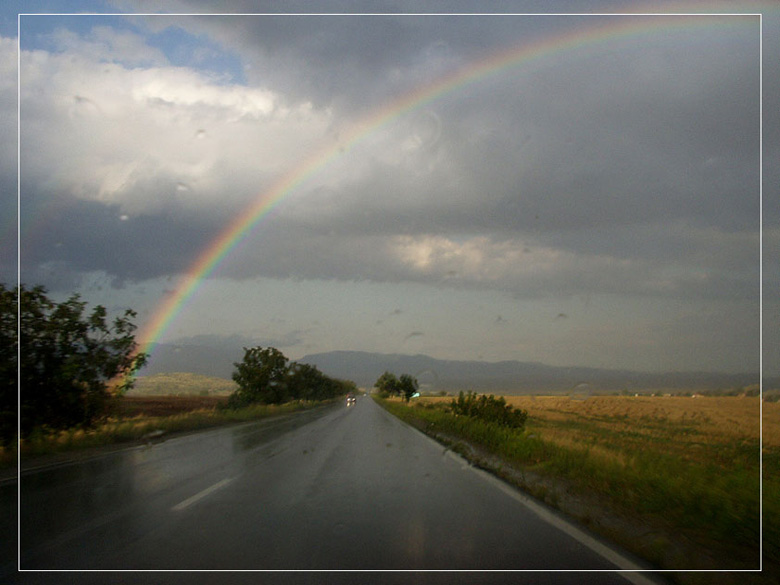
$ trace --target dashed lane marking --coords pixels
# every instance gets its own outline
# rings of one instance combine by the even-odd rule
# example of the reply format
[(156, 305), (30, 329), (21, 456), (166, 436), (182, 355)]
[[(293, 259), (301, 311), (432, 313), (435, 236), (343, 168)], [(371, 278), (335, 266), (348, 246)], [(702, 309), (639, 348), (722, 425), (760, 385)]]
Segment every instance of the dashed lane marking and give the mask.
[(235, 478), (227, 478), (218, 482), (196, 494), (172, 507), (172, 511), (181, 511), (191, 506), (199, 501), (231, 483)]

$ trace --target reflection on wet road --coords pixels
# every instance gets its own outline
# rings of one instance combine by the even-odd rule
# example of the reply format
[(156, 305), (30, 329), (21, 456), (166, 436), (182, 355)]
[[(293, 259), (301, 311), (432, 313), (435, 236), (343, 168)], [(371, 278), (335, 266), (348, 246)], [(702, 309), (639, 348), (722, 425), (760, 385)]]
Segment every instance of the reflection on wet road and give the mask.
[[(200, 433), (81, 462), (21, 475), (21, 563), (23, 569), (560, 569), (612, 570), (624, 560), (531, 509), (517, 496), (467, 466), (464, 462), (382, 410), (368, 398), (361, 398), (354, 407), (338, 405), (274, 420)], [(604, 583), (624, 582), (619, 573), (590, 573)]]

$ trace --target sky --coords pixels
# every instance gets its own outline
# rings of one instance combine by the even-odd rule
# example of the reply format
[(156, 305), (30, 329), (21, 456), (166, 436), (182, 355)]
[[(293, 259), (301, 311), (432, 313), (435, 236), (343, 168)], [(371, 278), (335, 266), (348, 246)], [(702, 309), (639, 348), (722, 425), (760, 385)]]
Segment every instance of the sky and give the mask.
[(292, 359), (332, 349), (427, 355), (440, 359), (537, 361), (552, 365), (662, 371), (762, 372), (780, 376), (778, 274), (780, 235), (778, 81), (780, 11), (767, 2), (556, 2), (499, 2), (374, 2), (288, 3), (172, 1), (160, 2), (119, 1), (7, 3), (0, 18), (0, 184), (2, 188), (0, 282), (44, 285), (55, 300), (77, 293), (91, 305), (102, 304), (115, 314), (133, 308), (140, 341), (277, 347)]

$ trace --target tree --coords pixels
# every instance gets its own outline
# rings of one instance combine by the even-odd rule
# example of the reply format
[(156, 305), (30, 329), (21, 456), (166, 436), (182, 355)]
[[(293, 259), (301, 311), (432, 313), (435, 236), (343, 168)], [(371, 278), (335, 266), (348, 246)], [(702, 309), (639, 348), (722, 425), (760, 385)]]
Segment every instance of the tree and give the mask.
[(406, 402), (409, 402), (412, 396), (418, 391), (419, 385), (417, 379), (408, 374), (402, 374), (399, 379), (398, 384), (399, 391)]
[(263, 348), (258, 346), (253, 348), (244, 348), (244, 361), (234, 363), (235, 369), (232, 378), (240, 387), (230, 396), (229, 405), (236, 407), (254, 403), (277, 404), (285, 402), (288, 398), (288, 358), (280, 351), (274, 347)]
[[(97, 305), (89, 315), (85, 314), (86, 305), (76, 293), (59, 305), (47, 297), (45, 288), (38, 286), (28, 289), (22, 284), (16, 292), (0, 284), (2, 341), (18, 350), (21, 433), (25, 437), (36, 427), (44, 426), (56, 429), (92, 425), (105, 414), (108, 400), (115, 394), (122, 394), (132, 387), (134, 373), (145, 364), (148, 356), (138, 351), (133, 333), (136, 328), (132, 321), (137, 314), (129, 309), (109, 324), (106, 311), (103, 306)], [(15, 375), (3, 359), (3, 413), (5, 409), (9, 388), (16, 389)], [(5, 423), (2, 430), (4, 442), (9, 440), (9, 431)], [(18, 337), (15, 327), (17, 305), (19, 310)]]
[(387, 371), (385, 371), (377, 380), (373, 386), (378, 389), (381, 394), (399, 394), (400, 392), (399, 381), (394, 374)]
[(373, 386), (379, 390), (381, 395), (400, 395), (408, 402), (417, 391), (419, 387), (418, 381), (409, 374), (402, 374), (399, 379), (392, 373), (385, 371), (377, 380)]
[(313, 365), (293, 362), (288, 364), (288, 358), (278, 349), (271, 347), (266, 347), (244, 348), (245, 353), (243, 362), (233, 364), (237, 367), (232, 377), (239, 387), (229, 398), (228, 407), (237, 408), (254, 403), (277, 404), (296, 399), (317, 401), (328, 399), (355, 389), (354, 382), (335, 379), (325, 375)]
[(357, 394), (359, 390), (358, 389), (357, 385), (354, 381), (334, 378), (330, 379), (334, 386), (334, 392), (333, 396), (344, 395), (350, 393)]
[(17, 356), (18, 350), (17, 327), (18, 307), (16, 290), (8, 290), (0, 282), (0, 378), (1, 382), (0, 391), (0, 443), (4, 444), (10, 442), (16, 433), (17, 423), (17, 381), (18, 363)]
[(291, 397), (306, 400), (323, 400), (335, 396), (337, 389), (335, 386), (335, 381), (326, 376), (314, 366), (309, 364), (301, 364), (294, 362), (289, 365), (287, 376), (287, 384), (288, 392)]

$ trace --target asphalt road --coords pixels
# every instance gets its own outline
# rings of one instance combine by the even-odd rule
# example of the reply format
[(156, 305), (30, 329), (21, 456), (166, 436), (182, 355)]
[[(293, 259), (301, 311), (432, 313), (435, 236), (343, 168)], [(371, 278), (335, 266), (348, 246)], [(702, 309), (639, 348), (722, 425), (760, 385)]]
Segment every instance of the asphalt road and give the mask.
[[(362, 397), (352, 406), (338, 405), (279, 419), (193, 434), (92, 459), (23, 473), (19, 480), (20, 554), (22, 570), (381, 570), (426, 571), (434, 570), (543, 571), (530, 573), (489, 573), (490, 582), (519, 582), (517, 577), (532, 575), (532, 582), (627, 583), (626, 577), (637, 583), (646, 582), (648, 574), (615, 571), (638, 568), (627, 557), (584, 533), (490, 476), (469, 466), (465, 461), (384, 411), (369, 398)], [(16, 484), (0, 486), (3, 507), (16, 503)], [(29, 583), (74, 573), (22, 573)], [(5, 545), (2, 558), (7, 576), (10, 563), (16, 563), (16, 551)], [(391, 578), (423, 575), (435, 580), (441, 573), (389, 574)], [(448, 583), (474, 573), (446, 573)], [(199, 579), (226, 577), (226, 573), (200, 573)], [(119, 573), (111, 582), (127, 582), (128, 573)], [(166, 573), (168, 582), (183, 574)], [(1, 530), (9, 530), (7, 517)]]

